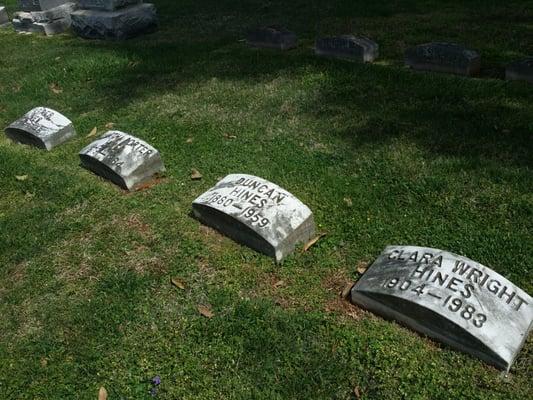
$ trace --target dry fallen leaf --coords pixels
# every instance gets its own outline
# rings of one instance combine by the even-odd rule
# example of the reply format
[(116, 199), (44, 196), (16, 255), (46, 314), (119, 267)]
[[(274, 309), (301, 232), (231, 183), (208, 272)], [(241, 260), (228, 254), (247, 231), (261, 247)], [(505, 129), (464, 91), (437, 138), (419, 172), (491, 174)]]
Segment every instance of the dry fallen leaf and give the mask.
[(346, 299), (349, 295), (354, 284), (352, 283), (350, 283), (346, 285), (341, 293), (341, 298)]
[(55, 83), (51, 83), (49, 86), (50, 89), (53, 93), (58, 94), (62, 93), (63, 91), (59, 84)]
[(354, 395), (356, 398), (357, 399), (361, 399), (361, 396), (359, 387), (356, 386), (353, 390)]
[(363, 274), (368, 268), (368, 263), (363, 261), (362, 261), (358, 263), (356, 270), (359, 274)]
[(97, 127), (94, 127), (88, 135), (86, 136), (87, 138), (95, 136), (97, 133)]
[(327, 233), (322, 233), (312, 239), (304, 246), (303, 251), (304, 252), (308, 251), (308, 250), (322, 238), (327, 235), (325, 234)]
[(191, 179), (194, 180), (198, 180), (202, 179), (203, 176), (202, 175), (198, 170), (194, 169), (192, 169), (191, 174)]
[(28, 176), (29, 175), (16, 175), (15, 178), (17, 181), (23, 181), (27, 180)]
[(238, 136), (228, 134), (224, 134), (224, 137), (227, 139), (236, 139), (237, 137)]
[(286, 283), (282, 280), (281, 280), (277, 282), (273, 285), (276, 288), (278, 288), (284, 285)]
[(353, 203), (351, 198), (345, 198), (343, 199), (346, 204), (348, 207), (352, 207)]
[(105, 128), (108, 129), (113, 129), (113, 128), (115, 124), (113, 122), (109, 122), (105, 124)]
[(105, 387), (101, 387), (99, 390), (98, 400), (107, 400), (108, 396), (107, 389), (106, 391)]
[(176, 287), (180, 289), (185, 290), (186, 286), (184, 282), (181, 279), (177, 278), (173, 278), (172, 280), (171, 278), (171, 283)]
[(187, 140), (186, 138), (186, 143), (193, 143), (193, 138), (188, 138)]
[(209, 307), (201, 305), (198, 305), (197, 309), (201, 315), (207, 318), (211, 318), (214, 317), (214, 313), (213, 312)]

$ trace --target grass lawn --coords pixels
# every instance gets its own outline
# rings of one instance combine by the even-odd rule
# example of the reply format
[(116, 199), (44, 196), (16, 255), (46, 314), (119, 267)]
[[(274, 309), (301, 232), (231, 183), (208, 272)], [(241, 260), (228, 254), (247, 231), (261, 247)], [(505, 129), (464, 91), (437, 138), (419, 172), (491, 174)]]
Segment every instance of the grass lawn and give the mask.
[[(110, 399), (150, 399), (151, 377), (161, 376), (157, 399), (533, 399), (533, 338), (529, 340), (508, 376), (476, 360), (339, 300), (339, 291), (358, 276), (357, 267), (373, 260), (387, 244), (409, 244), (446, 249), (485, 264), (533, 295), (533, 170), (533, 85), (502, 80), (504, 64), (533, 54), (533, 1), (433, 1), (429, 0), (321, 1), (156, 0), (161, 22), (159, 32), (122, 43), (87, 41), (66, 34), (48, 38), (0, 30), (0, 125), (1, 129), (36, 105), (50, 106), (73, 120), (79, 137), (48, 153), (0, 139), (0, 398), (5, 399), (96, 399), (100, 386), (106, 386)], [(320, 231), (328, 234), (306, 253), (298, 251), (279, 266), (270, 259), (228, 239), (191, 218), (191, 202), (224, 175), (236, 172), (259, 175), (291, 191), (313, 210)], [(144, 139), (161, 151), (167, 170), (166, 177), (155, 187), (129, 194), (80, 167), (77, 152), (95, 138), (86, 138), (95, 126), (103, 134), (108, 124)], [(402, 55), (407, 46), (441, 39), (463, 43), (483, 54), (483, 68), (480, 80), (411, 71), (403, 66)], [(362, 65), (317, 58), (310, 49), (317, 34), (364, 33), (381, 44), (380, 58), (374, 65)], [(289, 52), (248, 49), (241, 40), (247, 27), (272, 23), (283, 24), (300, 35), (300, 48)], [(216, 315), (209, 320), (198, 312), (198, 305), (208, 306)], [(177, 277), (187, 284), (184, 291), (172, 286), (169, 279)], [(201, 182), (189, 179), (193, 167), (203, 174)], [(10, 12), (16, 10), (16, 0), (4, 0)]]

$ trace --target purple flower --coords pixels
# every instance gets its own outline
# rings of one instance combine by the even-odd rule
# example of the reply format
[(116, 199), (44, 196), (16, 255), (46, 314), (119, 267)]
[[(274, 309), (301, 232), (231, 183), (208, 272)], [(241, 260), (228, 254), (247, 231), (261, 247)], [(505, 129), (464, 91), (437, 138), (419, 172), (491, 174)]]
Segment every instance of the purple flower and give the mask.
[(152, 382), (153, 385), (157, 386), (161, 384), (161, 380), (160, 376), (156, 376), (154, 377), (153, 377), (151, 382)]

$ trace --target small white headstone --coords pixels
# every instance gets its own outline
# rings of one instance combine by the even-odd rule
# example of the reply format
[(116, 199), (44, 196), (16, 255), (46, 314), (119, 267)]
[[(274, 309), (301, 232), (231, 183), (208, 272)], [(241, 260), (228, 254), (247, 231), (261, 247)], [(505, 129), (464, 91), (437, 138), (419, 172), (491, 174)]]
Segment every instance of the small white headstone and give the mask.
[(314, 218), (311, 210), (293, 195), (273, 183), (255, 176), (243, 174), (232, 174), (227, 176), (193, 202), (193, 213), (199, 220), (207, 225), (211, 226), (235, 240), (274, 258), (279, 262), (292, 252), (298, 243), (306, 242), (313, 237), (315, 230)]
[(33, 109), (5, 129), (6, 136), (17, 142), (32, 145), (39, 148), (49, 150), (65, 142), (76, 135), (72, 122), (67, 118), (58, 112), (48, 108), (42, 107), (38, 107)]
[(79, 155), (83, 166), (93, 172), (110, 180), (124, 189), (131, 190), (135, 189), (139, 186), (153, 180), (155, 176), (165, 170), (160, 154), (156, 149), (144, 141), (135, 137), (120, 131), (107, 131), (103, 136), (80, 151)]

